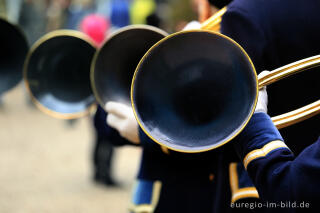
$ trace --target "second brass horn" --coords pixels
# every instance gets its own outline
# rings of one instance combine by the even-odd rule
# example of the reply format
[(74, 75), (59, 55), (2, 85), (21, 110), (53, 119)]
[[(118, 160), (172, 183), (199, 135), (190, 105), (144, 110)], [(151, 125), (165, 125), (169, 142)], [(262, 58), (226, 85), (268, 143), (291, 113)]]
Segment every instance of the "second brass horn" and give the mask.
[[(126, 104), (130, 104), (130, 94), (131, 82), (134, 71), (140, 60), (150, 47), (168, 35), (165, 31), (155, 27), (147, 25), (131, 25), (120, 29), (111, 34), (105, 41), (100, 49), (96, 53), (92, 62), (91, 75), (91, 83), (96, 99), (103, 108), (108, 101), (114, 101)], [(203, 28), (213, 30), (218, 30), (220, 26), (221, 16), (226, 12), (226, 6), (212, 16), (206, 21), (202, 25)]]
[(131, 25), (120, 29), (111, 34), (104, 42), (101, 48), (96, 53), (92, 62), (91, 73), (91, 83), (96, 99), (103, 108), (108, 101), (115, 101), (130, 105), (130, 89), (132, 77), (135, 69), (140, 60), (150, 47), (167, 35), (167, 33), (155, 27), (144, 25)]
[[(184, 31), (169, 36), (159, 42), (148, 51), (141, 60), (135, 72), (132, 84), (131, 93), (132, 105), (137, 121), (146, 134), (156, 142), (170, 149), (182, 152), (200, 152), (214, 149), (223, 145), (230, 141), (241, 132), (250, 119), (255, 109), (259, 88), (294, 73), (316, 66), (320, 63), (320, 55), (294, 63), (278, 69), (258, 81), (254, 66), (249, 57), (239, 44), (224, 35), (203, 30)], [(292, 124), (297, 121), (319, 113), (319, 101), (303, 109), (277, 117), (276, 122), (283, 127)], [(296, 119), (301, 112), (306, 115)]]
[(38, 40), (32, 47), (27, 56), (24, 66), (24, 77), (27, 88), (34, 102), (41, 110), (50, 115), (58, 118), (69, 119), (77, 118), (87, 114), (92, 106), (96, 103), (92, 92), (90, 82), (90, 67), (93, 56), (96, 50), (89, 37), (80, 32), (71, 30), (58, 30), (47, 34)]

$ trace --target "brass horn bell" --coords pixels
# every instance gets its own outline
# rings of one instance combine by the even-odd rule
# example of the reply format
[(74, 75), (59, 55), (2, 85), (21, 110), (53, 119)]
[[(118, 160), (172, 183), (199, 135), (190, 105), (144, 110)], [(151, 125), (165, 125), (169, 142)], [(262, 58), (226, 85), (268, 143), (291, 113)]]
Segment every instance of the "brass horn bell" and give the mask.
[(1, 31), (0, 36), (0, 44), (1, 48), (0, 53), (0, 95), (9, 90), (15, 86), (21, 81), (22, 77), (23, 64), (28, 51), (28, 44), (23, 32), (16, 26), (10, 23), (4, 19), (0, 18), (0, 27)]
[(32, 99), (41, 110), (55, 117), (67, 119), (76, 118), (86, 115), (89, 111), (90, 107), (94, 105), (95, 99), (92, 92), (90, 82), (90, 67), (93, 56), (96, 50), (89, 37), (82, 33), (77, 31), (67, 30), (58, 30), (47, 34), (38, 40), (32, 47), (27, 56), (24, 67), (24, 77), (28, 91), (30, 92)]
[[(115, 101), (130, 105), (130, 91), (133, 73), (143, 55), (156, 43), (168, 35), (165, 31), (155, 27), (147, 25), (129, 25), (131, 26), (124, 27), (111, 34), (104, 42), (101, 48), (96, 53), (92, 62), (91, 75), (91, 83), (96, 99), (103, 108), (108, 101)], [(221, 16), (226, 12), (226, 7), (215, 14), (202, 24), (203, 29), (218, 30), (221, 22)]]
[(130, 105), (130, 90), (133, 74), (138, 63), (142, 57), (147, 51), (153, 45), (167, 35), (167, 33), (155, 27), (144, 25), (131, 25), (120, 29), (111, 34), (105, 41), (100, 49), (96, 53), (92, 62), (91, 77), (91, 83), (96, 99), (103, 108), (108, 101), (115, 101)]
[[(258, 81), (254, 66), (249, 57), (239, 44), (226, 36), (221, 34), (203, 30), (194, 30), (176, 33), (161, 40), (144, 55), (136, 69), (133, 79), (131, 91), (132, 106), (137, 120), (140, 126), (148, 136), (156, 142), (170, 149), (183, 152), (200, 152), (214, 149), (223, 145), (230, 141), (241, 132), (250, 119), (255, 109), (259, 88), (297, 72), (316, 66), (320, 63), (320, 55), (277, 69)], [(319, 101), (293, 113), (289, 113), (284, 116), (277, 116), (278, 125), (290, 125), (297, 121), (320, 112), (320, 105)], [(296, 119), (297, 114), (305, 113), (302, 118)]]

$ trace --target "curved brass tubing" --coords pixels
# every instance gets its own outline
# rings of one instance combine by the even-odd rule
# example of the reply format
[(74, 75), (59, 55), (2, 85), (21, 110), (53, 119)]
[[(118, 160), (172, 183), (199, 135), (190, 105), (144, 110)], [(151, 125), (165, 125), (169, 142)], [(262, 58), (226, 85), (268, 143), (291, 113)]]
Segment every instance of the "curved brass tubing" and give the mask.
[[(300, 72), (316, 67), (320, 65), (320, 55), (315, 56), (304, 59), (298, 61), (276, 69), (269, 74), (259, 79), (259, 89), (270, 84), (289, 76), (294, 74)], [(272, 117), (272, 119), (277, 128), (280, 129), (294, 124), (314, 116), (320, 113), (320, 100), (315, 102), (308, 105), (287, 113), (278, 116)], [(222, 18), (223, 14), (227, 11), (227, 7), (224, 7), (210, 18), (201, 24), (201, 29), (208, 30), (216, 32), (220, 30), (220, 25)]]
[(201, 24), (201, 29), (206, 30), (217, 32), (220, 28), (220, 24), (222, 20), (222, 17), (227, 10), (227, 7), (225, 7), (221, 9), (208, 19)]
[[(320, 65), (320, 55), (315, 56), (304, 59), (298, 61), (276, 69), (269, 74), (259, 79), (259, 89), (270, 84), (289, 76), (294, 74), (300, 72), (316, 67)], [(282, 114), (278, 116), (272, 117), (272, 119), (277, 128), (280, 129), (294, 124), (314, 116), (320, 113), (320, 99), (318, 101), (290, 112)], [(220, 29), (220, 25), (222, 18), (221, 18), (227, 10), (227, 7), (224, 7), (207, 20), (201, 24), (201, 29), (205, 30), (209, 30), (217, 33)]]
[(286, 127), (302, 121), (312, 117), (320, 113), (320, 100), (318, 100), (313, 103), (287, 113), (277, 116), (271, 118), (273, 122), (278, 129), (284, 128)]
[(315, 67), (320, 66), (320, 55), (316, 55), (316, 56), (311, 57), (300, 60), (276, 69), (272, 71), (267, 75), (261, 78), (259, 78), (259, 89), (270, 84), (289, 76)]
[[(269, 85), (284, 78), (297, 73), (308, 70), (315, 67), (320, 66), (320, 55), (315, 55), (317, 56), (310, 57), (287, 65), (276, 69), (272, 71), (267, 75), (263, 77), (258, 79), (259, 83), (259, 88)], [(314, 116), (320, 113), (320, 99), (308, 105), (287, 113), (273, 117), (272, 119), (277, 128), (280, 129), (294, 124)]]

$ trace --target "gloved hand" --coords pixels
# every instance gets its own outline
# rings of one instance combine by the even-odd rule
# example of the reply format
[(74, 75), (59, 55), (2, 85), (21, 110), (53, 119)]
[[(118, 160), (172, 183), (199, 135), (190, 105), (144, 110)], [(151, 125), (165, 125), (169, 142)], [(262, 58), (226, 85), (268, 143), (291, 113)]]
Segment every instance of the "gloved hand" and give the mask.
[(105, 107), (107, 112), (108, 112), (107, 119), (107, 124), (112, 127), (116, 129), (119, 133), (120, 135), (133, 143), (138, 144), (140, 143), (139, 135), (138, 124), (134, 116), (132, 108), (123, 104), (116, 102), (108, 102)]
[[(254, 113), (262, 112), (267, 113), (268, 97), (266, 89), (266, 86), (259, 90), (258, 99), (255, 111)], [(258, 76), (258, 78), (264, 77), (265, 76), (269, 73), (271, 72), (267, 71), (262, 71)]]
[(184, 30), (185, 30), (200, 29), (201, 25), (198, 21), (192, 21), (188, 23), (183, 29)]

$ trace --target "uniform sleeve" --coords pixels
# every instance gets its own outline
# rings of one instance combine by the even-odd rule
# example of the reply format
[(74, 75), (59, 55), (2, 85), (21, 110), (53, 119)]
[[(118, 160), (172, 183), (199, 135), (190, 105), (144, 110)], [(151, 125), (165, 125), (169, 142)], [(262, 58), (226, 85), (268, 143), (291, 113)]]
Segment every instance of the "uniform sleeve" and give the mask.
[(231, 3), (228, 7), (227, 12), (223, 15), (221, 25), (221, 33), (231, 38), (237, 42), (247, 53), (255, 66), (257, 73), (258, 73), (266, 69), (263, 63), (263, 56), (265, 47), (267, 42), (263, 31), (261, 26), (261, 22), (258, 10), (258, 8), (255, 8), (254, 4), (246, 4), (246, 2), (236, 1), (245, 4), (240, 7)]
[(139, 135), (141, 146), (145, 149), (150, 152), (158, 152), (160, 151), (166, 154), (169, 154), (170, 152), (167, 148), (160, 145), (155, 142), (146, 135), (143, 130), (139, 127)]
[(268, 115), (264, 113), (255, 113), (243, 132), (236, 138), (234, 145), (236, 150), (255, 185), (259, 193), (261, 199), (272, 201), (299, 201), (312, 202), (317, 196), (320, 187), (320, 183), (318, 179), (320, 175), (320, 140), (308, 147), (295, 158), (293, 154), (284, 142), (281, 136)]
[(96, 132), (98, 138), (102, 140), (108, 140), (109, 142), (115, 146), (130, 145), (134, 145), (134, 144), (122, 137), (120, 135), (117, 130), (114, 129), (108, 125), (107, 126), (106, 120), (107, 114), (104, 110), (104, 109), (99, 106), (98, 106), (97, 110), (94, 116), (94, 125)]
[[(94, 124), (97, 136), (101, 139), (104, 139), (110, 141), (114, 146), (131, 145), (137, 146), (138, 145), (132, 143), (120, 135), (117, 130), (109, 126), (106, 122), (107, 113), (104, 110), (104, 109), (99, 106), (97, 109), (96, 113), (94, 116)], [(153, 141), (143, 132), (141, 128), (139, 128), (139, 136), (141, 144), (140, 145), (150, 151), (157, 151), (161, 150), (161, 147)]]

